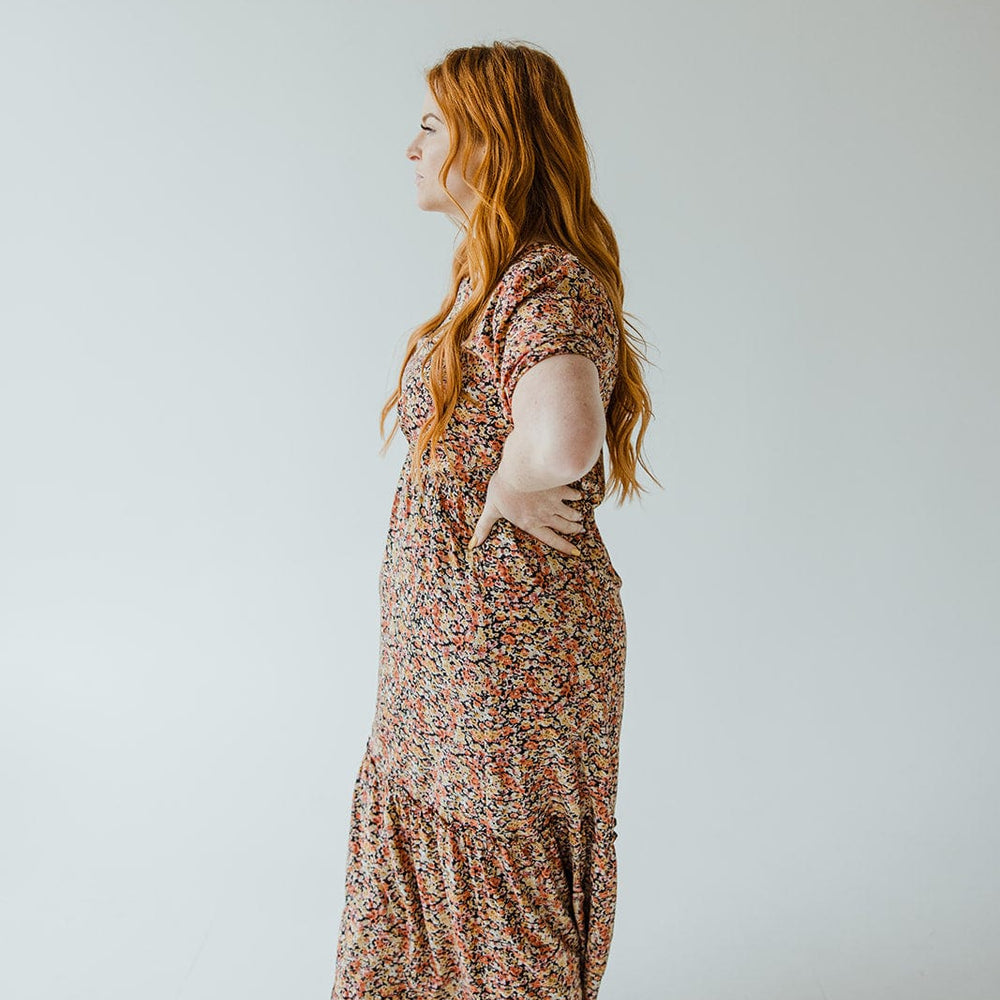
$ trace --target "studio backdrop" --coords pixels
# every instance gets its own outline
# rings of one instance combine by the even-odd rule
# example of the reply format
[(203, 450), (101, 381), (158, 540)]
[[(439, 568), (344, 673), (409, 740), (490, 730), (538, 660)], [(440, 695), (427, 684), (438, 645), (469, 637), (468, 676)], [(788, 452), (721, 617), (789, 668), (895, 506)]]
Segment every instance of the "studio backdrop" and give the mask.
[(0, 738), (1, 994), (14, 1000), (262, 1000), (328, 997), (341, 907), (351, 791), (374, 711), (378, 648), (377, 575), (403, 442), (379, 457), (378, 412), (394, 383), (407, 333), (437, 310), (447, 289), (457, 230), (445, 217), (417, 209), (406, 148), (418, 125), (426, 69), (453, 46), (518, 38), (543, 46), (566, 71), (592, 153), (594, 194), (618, 236), (627, 310), (648, 341), (655, 418), (646, 443), (658, 479), (640, 503), (599, 508), (597, 520), (622, 581), (629, 645), (618, 801), (619, 909), (603, 993), (610, 1000), (986, 1000), (1000, 995), (998, 823), (998, 342), (1000, 9), (996, 3), (886, 2), (425, 2), (6, 0), (0, 8)]

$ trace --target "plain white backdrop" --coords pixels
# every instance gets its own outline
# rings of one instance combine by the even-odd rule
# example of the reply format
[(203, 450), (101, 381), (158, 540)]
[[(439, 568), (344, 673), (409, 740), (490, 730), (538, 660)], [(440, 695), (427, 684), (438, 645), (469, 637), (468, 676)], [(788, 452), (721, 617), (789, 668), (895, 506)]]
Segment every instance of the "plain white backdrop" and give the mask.
[(1000, 198), (1000, 4), (964, 2), (560, 2), (372, 3), (220, 0), (4, 2), (0, 10), (0, 264), (0, 550), (2, 995), (11, 1000), (262, 1000), (328, 997), (341, 907), (351, 792), (374, 710), (378, 631), (377, 576), (402, 444), (380, 459), (377, 420), (408, 334), (444, 297), (456, 232), (447, 218), (418, 211), (405, 149), (417, 128), (426, 69), (452, 46), (521, 38), (545, 46), (567, 73), (593, 154), (595, 194), (619, 235), (628, 309), (652, 344), (650, 454), (664, 489), (597, 516), (623, 584), (630, 641), (618, 805), (619, 898), (614, 943), (601, 997), (614, 1000), (992, 1000), (1000, 994), (1000, 796), (998, 731)]

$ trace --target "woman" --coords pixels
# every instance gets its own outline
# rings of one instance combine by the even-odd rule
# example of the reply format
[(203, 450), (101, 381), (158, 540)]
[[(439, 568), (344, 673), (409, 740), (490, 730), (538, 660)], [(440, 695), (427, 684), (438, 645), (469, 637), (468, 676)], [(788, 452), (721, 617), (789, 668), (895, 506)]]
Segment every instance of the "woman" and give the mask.
[(642, 440), (651, 412), (641, 368), (641, 338), (625, 331), (617, 245), (609, 223), (592, 199), (585, 143), (566, 80), (553, 59), (535, 46), (496, 43), (453, 50), (429, 72), (420, 130), (408, 148), (421, 209), (448, 213), (464, 233), (454, 257), (452, 287), (439, 313), (415, 330), (381, 423), (393, 412), (409, 443), (395, 495), (380, 582), (382, 631), (376, 714), (355, 785), (333, 998), (594, 1000), (607, 962), (616, 900), (615, 812), (619, 738), (624, 692), (625, 626), (615, 573), (592, 514), (606, 494), (602, 446), (608, 444), (611, 484), (624, 500), (637, 493)]

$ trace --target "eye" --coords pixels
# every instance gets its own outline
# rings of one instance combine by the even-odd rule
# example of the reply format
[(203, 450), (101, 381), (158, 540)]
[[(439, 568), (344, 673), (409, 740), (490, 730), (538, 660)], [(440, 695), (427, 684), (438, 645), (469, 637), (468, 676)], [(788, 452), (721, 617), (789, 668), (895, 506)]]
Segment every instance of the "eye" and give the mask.
[(434, 129), (430, 127), (423, 124), (421, 124), (420, 127), (423, 130), (428, 132), (432, 132), (435, 130)]

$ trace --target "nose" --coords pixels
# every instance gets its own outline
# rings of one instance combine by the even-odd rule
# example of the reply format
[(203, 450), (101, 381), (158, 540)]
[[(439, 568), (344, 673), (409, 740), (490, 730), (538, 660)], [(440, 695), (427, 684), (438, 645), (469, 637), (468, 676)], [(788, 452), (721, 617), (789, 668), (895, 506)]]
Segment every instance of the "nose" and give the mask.
[(412, 141), (406, 150), (406, 155), (409, 160), (419, 159), (419, 152), (416, 146), (416, 142)]

